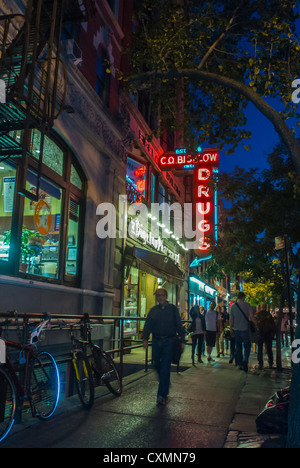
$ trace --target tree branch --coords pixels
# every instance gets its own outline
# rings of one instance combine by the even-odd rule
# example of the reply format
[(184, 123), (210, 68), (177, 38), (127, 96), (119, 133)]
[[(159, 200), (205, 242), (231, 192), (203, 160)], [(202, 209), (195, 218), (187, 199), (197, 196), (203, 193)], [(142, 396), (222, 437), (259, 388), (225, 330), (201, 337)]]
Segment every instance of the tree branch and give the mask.
[(199, 70), (187, 69), (181, 70), (172, 70), (168, 72), (160, 72), (158, 71), (148, 72), (129, 77), (129, 82), (134, 83), (144, 83), (154, 78), (165, 79), (171, 79), (185, 77), (198, 81), (212, 82), (219, 85), (232, 90), (241, 95), (253, 103), (258, 110), (272, 123), (276, 131), (280, 136), (288, 151), (294, 163), (297, 172), (300, 174), (300, 147), (293, 133), (285, 123), (277, 111), (266, 102), (263, 98), (247, 85), (231, 78), (216, 74)]

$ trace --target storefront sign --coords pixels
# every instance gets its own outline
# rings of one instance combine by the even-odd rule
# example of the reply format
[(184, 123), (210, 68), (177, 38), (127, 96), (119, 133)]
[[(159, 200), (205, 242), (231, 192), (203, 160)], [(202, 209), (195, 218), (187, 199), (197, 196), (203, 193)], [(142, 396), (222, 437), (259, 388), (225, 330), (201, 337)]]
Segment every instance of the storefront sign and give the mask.
[(217, 241), (217, 193), (214, 186), (213, 175), (218, 172), (219, 154), (217, 150), (204, 151), (206, 152), (201, 153), (201, 157), (194, 170), (194, 207), (196, 230), (196, 237), (199, 243), (196, 249), (198, 257), (207, 257), (210, 248), (213, 242)]
[(136, 219), (131, 221), (129, 225), (128, 234), (133, 238), (140, 239), (144, 245), (148, 245), (164, 255), (165, 255), (173, 260), (175, 264), (179, 264), (179, 254), (175, 253), (165, 246), (162, 238), (158, 236), (154, 236), (152, 233), (145, 230), (140, 222)]
[(165, 153), (159, 157), (158, 162), (159, 167), (162, 171), (177, 170), (187, 169), (188, 170), (193, 169), (197, 164), (210, 165), (218, 163), (219, 155), (217, 150), (213, 149), (207, 149), (199, 153), (195, 156), (188, 154), (184, 154), (185, 149), (179, 149), (174, 152), (169, 152)]

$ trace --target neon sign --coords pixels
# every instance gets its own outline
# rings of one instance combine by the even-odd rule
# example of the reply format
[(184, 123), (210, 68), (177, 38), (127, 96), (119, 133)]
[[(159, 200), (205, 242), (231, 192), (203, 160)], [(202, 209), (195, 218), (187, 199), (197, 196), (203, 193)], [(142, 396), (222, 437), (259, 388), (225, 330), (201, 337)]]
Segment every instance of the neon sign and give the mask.
[(194, 156), (185, 153), (185, 149), (179, 149), (174, 152), (167, 152), (159, 156), (158, 163), (159, 166), (162, 171), (176, 170), (187, 169), (192, 169), (200, 163), (203, 164), (217, 164), (218, 166), (219, 155), (218, 151), (214, 149), (207, 149), (198, 153)]
[(219, 154), (217, 150), (207, 150), (201, 153), (194, 171), (194, 208), (196, 228), (196, 238), (200, 240), (196, 250), (198, 257), (207, 257), (211, 246), (211, 243), (217, 239), (217, 193), (214, 187), (213, 176), (218, 170)]
[(195, 223), (196, 243), (195, 250), (199, 259), (210, 259), (209, 253), (212, 243), (217, 240), (217, 192), (214, 186), (213, 178), (214, 173), (218, 172), (219, 160), (219, 151), (214, 148), (209, 148), (202, 150), (199, 146), (195, 155), (188, 154), (185, 148), (176, 149), (172, 152), (167, 152), (158, 157), (158, 165), (162, 171), (187, 170), (193, 170), (194, 184), (193, 210)]

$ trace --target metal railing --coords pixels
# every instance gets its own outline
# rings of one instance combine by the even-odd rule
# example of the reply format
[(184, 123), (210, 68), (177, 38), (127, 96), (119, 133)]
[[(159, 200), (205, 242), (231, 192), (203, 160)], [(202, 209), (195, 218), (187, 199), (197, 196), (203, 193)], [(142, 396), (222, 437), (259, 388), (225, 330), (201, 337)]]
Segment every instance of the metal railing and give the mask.
[[(146, 317), (108, 316), (99, 316), (89, 315), (92, 329), (102, 325), (110, 325), (112, 326), (107, 337), (92, 339), (95, 343), (101, 341), (104, 343), (109, 341), (109, 348), (103, 346), (106, 353), (111, 354), (115, 362), (119, 368), (120, 377), (123, 381), (125, 364), (142, 365), (146, 376), (152, 361), (152, 353), (148, 353), (150, 349), (153, 341), (149, 340), (149, 347), (143, 350), (145, 354), (145, 358), (138, 362), (136, 361), (124, 362), (124, 356), (128, 354), (131, 350), (143, 348), (143, 340), (126, 335), (124, 326), (126, 322), (137, 322), (136, 332), (131, 333), (136, 336), (140, 334), (139, 329), (139, 323), (146, 320)], [(80, 333), (80, 321), (83, 316), (79, 315), (63, 314), (51, 314), (51, 325), (50, 330), (56, 332), (56, 338), (62, 330), (68, 334), (58, 345), (55, 342), (44, 345), (42, 339), (39, 345), (45, 348), (51, 348), (51, 352), (54, 356), (58, 365), (71, 364), (71, 342), (69, 336), (69, 332), (72, 326), (73, 331), (77, 329)], [(37, 321), (44, 318), (46, 314), (28, 313), (21, 313), (17, 312), (17, 315), (20, 320)], [(18, 331), (14, 321), (14, 311), (5, 313), (0, 312), (0, 318), (11, 318), (12, 322), (8, 329), (11, 333)], [(65, 383), (66, 389), (72, 388), (72, 383), (66, 379)], [(65, 399), (73, 394), (66, 390), (65, 395)], [(20, 338), (20, 332), (16, 335)], [(78, 327), (74, 326), (77, 321)], [(130, 340), (130, 344), (125, 342)], [(130, 373), (128, 375), (134, 374), (136, 372)], [(47, 329), (44, 333), (48, 333)], [(184, 322), (190, 322), (185, 320)]]

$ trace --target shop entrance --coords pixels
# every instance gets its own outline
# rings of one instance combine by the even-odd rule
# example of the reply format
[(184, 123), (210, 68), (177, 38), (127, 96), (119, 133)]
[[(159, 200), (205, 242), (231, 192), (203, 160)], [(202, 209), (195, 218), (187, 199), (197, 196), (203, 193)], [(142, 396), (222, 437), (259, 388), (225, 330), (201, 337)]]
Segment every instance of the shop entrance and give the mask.
[[(156, 304), (155, 295), (156, 290), (161, 287), (167, 290), (168, 294), (168, 301), (176, 305), (177, 303), (177, 286), (163, 278), (152, 275), (136, 267), (131, 266), (129, 272), (126, 276), (124, 284), (124, 315), (130, 317), (146, 317), (150, 309)], [(144, 321), (139, 321), (138, 324), (132, 321), (124, 322), (124, 332), (125, 336), (139, 338), (141, 335), (144, 325)]]

